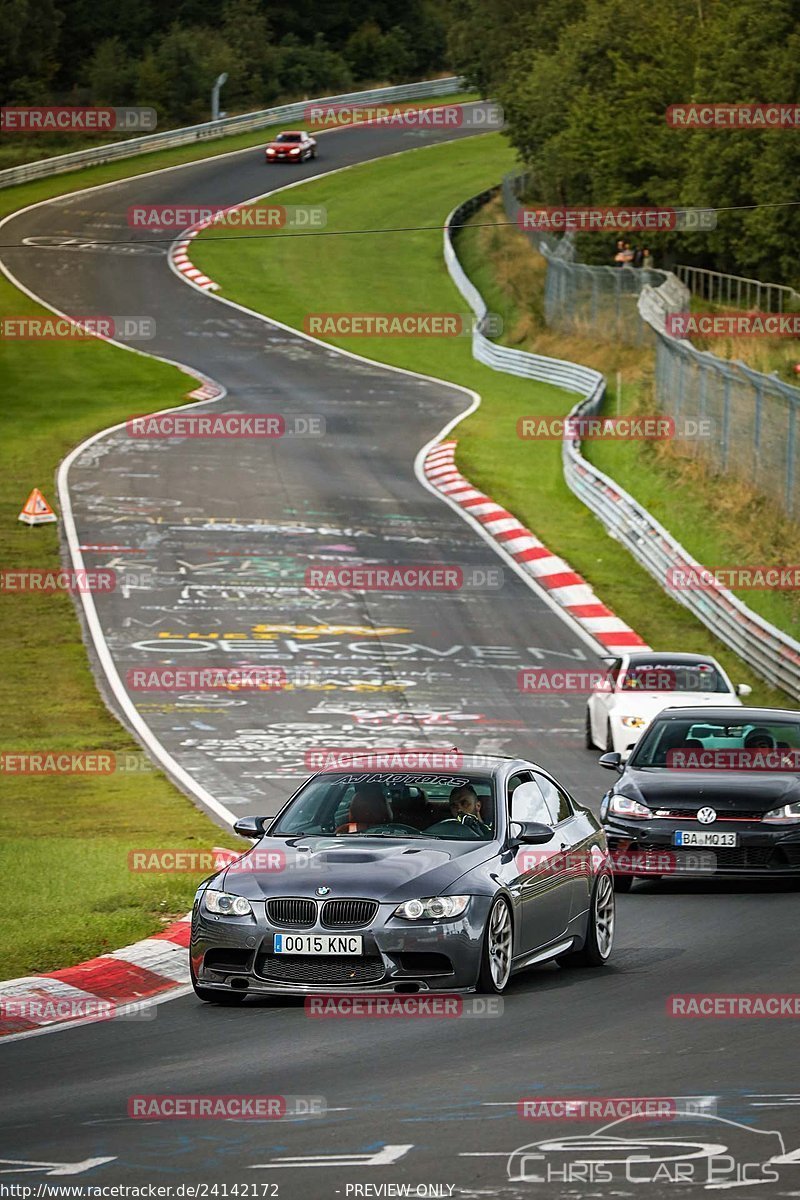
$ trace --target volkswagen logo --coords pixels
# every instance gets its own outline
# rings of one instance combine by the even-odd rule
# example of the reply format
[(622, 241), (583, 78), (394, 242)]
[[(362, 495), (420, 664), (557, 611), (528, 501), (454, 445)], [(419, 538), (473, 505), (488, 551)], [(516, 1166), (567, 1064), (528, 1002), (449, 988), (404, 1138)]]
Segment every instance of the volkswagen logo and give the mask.
[(716, 811), (710, 807), (702, 807), (697, 814), (697, 818), (700, 823), (706, 824), (710, 824), (716, 821), (717, 817)]
[(331, 890), (328, 886), (323, 885), (316, 888), (316, 895), (322, 897), (327, 896)]

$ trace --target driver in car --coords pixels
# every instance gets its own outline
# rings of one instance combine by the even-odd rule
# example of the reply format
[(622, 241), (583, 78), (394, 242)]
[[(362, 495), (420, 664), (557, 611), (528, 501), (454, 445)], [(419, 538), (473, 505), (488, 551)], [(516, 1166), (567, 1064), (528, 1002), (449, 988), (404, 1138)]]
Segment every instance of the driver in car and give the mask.
[(481, 802), (474, 788), (469, 783), (453, 787), (449, 799), (450, 810), (453, 818), (476, 832), (482, 837), (491, 837), (491, 828), (481, 818)]

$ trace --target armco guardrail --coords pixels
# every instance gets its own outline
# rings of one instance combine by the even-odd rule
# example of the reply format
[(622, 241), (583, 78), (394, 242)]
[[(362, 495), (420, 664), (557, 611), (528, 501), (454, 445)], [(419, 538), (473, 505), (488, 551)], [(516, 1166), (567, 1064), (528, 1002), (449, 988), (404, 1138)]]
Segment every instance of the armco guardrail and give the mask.
[(300, 120), (309, 104), (326, 104), (369, 103), (375, 101), (400, 101), (449, 95), (465, 89), (464, 81), (458, 76), (441, 79), (299, 101), (289, 104), (192, 126), (142, 136), (36, 161), (0, 171), (0, 188), (78, 169), (85, 166), (101, 164), (157, 150), (254, 130), (282, 122)]
[(477, 360), (497, 370), (550, 383), (585, 397), (594, 395), (599, 390), (601, 399), (605, 388), (605, 379), (600, 373), (582, 365), (503, 347), (489, 340), (484, 334), (481, 327), (487, 315), (486, 303), (461, 267), (452, 242), (451, 227), (463, 224), (469, 216), (499, 190), (492, 189), (463, 203), (454, 210), (447, 219), (444, 238), (444, 257), (450, 276), (478, 319), (472, 338), (473, 354)]
[[(572, 491), (603, 523), (609, 534), (625, 547), (673, 598), (681, 603), (768, 682), (800, 701), (800, 644), (755, 613), (723, 586), (700, 590), (675, 590), (667, 584), (669, 570), (702, 571), (702, 566), (636, 500), (583, 457), (579, 441), (564, 441), (562, 451), (565, 480)], [(588, 416), (600, 413), (605, 393), (605, 379), (600, 373), (584, 366), (497, 345), (487, 339), (479, 327), (488, 313), (485, 302), (460, 265), (452, 240), (452, 232), (498, 191), (494, 189), (467, 200), (447, 217), (444, 236), (444, 259), (453, 282), (478, 319), (472, 342), (473, 354), (481, 362), (497, 370), (552, 383), (584, 397), (571, 411), (570, 416)]]

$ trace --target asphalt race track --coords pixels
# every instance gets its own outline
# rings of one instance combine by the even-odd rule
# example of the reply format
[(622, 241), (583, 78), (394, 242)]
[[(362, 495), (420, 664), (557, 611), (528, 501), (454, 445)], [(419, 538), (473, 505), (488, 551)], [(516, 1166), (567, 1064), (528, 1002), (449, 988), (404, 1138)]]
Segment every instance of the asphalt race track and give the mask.
[[(515, 674), (524, 665), (591, 665), (597, 661), (581, 636), (506, 567), (500, 587), (485, 585), (486, 571), (500, 562), (462, 519), (422, 487), (412, 468), (417, 451), (470, 403), (464, 392), (346, 357), (193, 290), (168, 269), (165, 243), (129, 229), (125, 212), (132, 202), (233, 204), (294, 179), (470, 132), (405, 133), (372, 128), (322, 137), (318, 162), (267, 173), (257, 149), (141, 178), (34, 208), (4, 225), (4, 264), (32, 292), (61, 312), (153, 316), (157, 333), (140, 348), (195, 368), (227, 389), (211, 410), (323, 417), (325, 436), (256, 440), (134, 439), (121, 429), (88, 446), (70, 469), (70, 489), (80, 545), (87, 565), (118, 570), (129, 584), (95, 598), (103, 631), (120, 675), (141, 666), (276, 666), (285, 669), (288, 689), (236, 695), (132, 693), (132, 702), (174, 761), (235, 814), (273, 812), (305, 771), (304, 756), (311, 747), (426, 745), (535, 756), (582, 800), (597, 804), (609, 778), (583, 747), (583, 700), (519, 695)], [(796, 892), (761, 885), (644, 884), (620, 899), (614, 965), (601, 972), (540, 968), (511, 983), (499, 1018), (318, 1020), (305, 1016), (302, 1001), (247, 1002), (240, 1010), (212, 1009), (188, 994), (147, 1009), (147, 1019), (109, 1022), (17, 1040), (0, 1048), (14, 1093), (2, 1116), (0, 1182), (38, 1184), (44, 1164), (89, 1163), (70, 1184), (248, 1184), (250, 1195), (296, 1198), (391, 1194), (364, 1185), (439, 1186), (443, 1196), (616, 1195), (674, 1196), (709, 1181), (697, 1165), (710, 1144), (732, 1159), (724, 1180), (731, 1195), (800, 1195), (800, 1164), (760, 1165), (799, 1146), (796, 1030), (785, 1020), (678, 1020), (666, 1015), (670, 993), (792, 992), (800, 947)], [(618, 1126), (612, 1134), (641, 1140), (645, 1164), (638, 1179), (604, 1178), (599, 1149), (577, 1175), (560, 1140), (593, 1132), (608, 1122), (524, 1121), (516, 1114), (519, 1099), (531, 1096), (699, 1098), (693, 1118)], [(128, 1118), (128, 1098), (144, 1094), (273, 1095), (323, 1099), (325, 1113), (270, 1121), (143, 1121)], [(404, 564), (456, 564), (475, 586), (439, 593), (312, 593), (304, 585), (306, 567), (347, 562), (349, 557)], [(514, 1149), (548, 1140), (519, 1165)], [(133, 239), (136, 245), (114, 250), (90, 243)], [(316, 250), (324, 282), (324, 244)]]

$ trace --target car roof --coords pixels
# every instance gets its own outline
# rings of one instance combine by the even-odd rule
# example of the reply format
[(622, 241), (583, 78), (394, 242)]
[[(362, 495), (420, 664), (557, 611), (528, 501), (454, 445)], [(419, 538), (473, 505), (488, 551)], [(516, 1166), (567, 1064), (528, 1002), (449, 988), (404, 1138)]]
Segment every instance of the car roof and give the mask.
[(514, 769), (544, 769), (534, 762), (510, 756), (470, 754), (439, 747), (427, 748), (406, 748), (398, 747), (396, 753), (401, 754), (427, 753), (444, 756), (451, 753), (459, 756), (459, 765), (452, 767), (410, 767), (406, 768), (376, 767), (366, 761), (363, 766), (359, 766), (359, 757), (368, 760), (381, 752), (365, 750), (363, 756), (353, 755), (352, 765), (324, 768), (315, 773), (315, 777), (357, 773), (361, 771), (372, 774), (391, 774), (397, 772), (411, 774), (415, 772), (430, 774), (458, 774), (463, 772), (482, 773), (493, 775), (508, 767)]
[(285, 130), (281, 133), (288, 134), (294, 136), (302, 136), (305, 131), (295, 130)]
[(629, 654), (628, 659), (631, 664), (641, 663), (646, 664), (662, 662), (668, 660), (673, 663), (680, 664), (705, 663), (710, 662), (718, 665), (713, 656), (691, 653), (665, 651), (661, 652), (647, 651), (637, 651)]
[[(800, 720), (800, 711), (796, 710), (771, 708), (734, 706), (681, 706), (667, 707), (659, 712), (656, 719), (680, 719), (695, 718), (706, 723), (712, 720), (718, 719), (723, 722), (741, 724), (752, 722), (766, 722), (772, 719), (789, 719)], [(733, 716), (735, 722), (730, 721)]]

